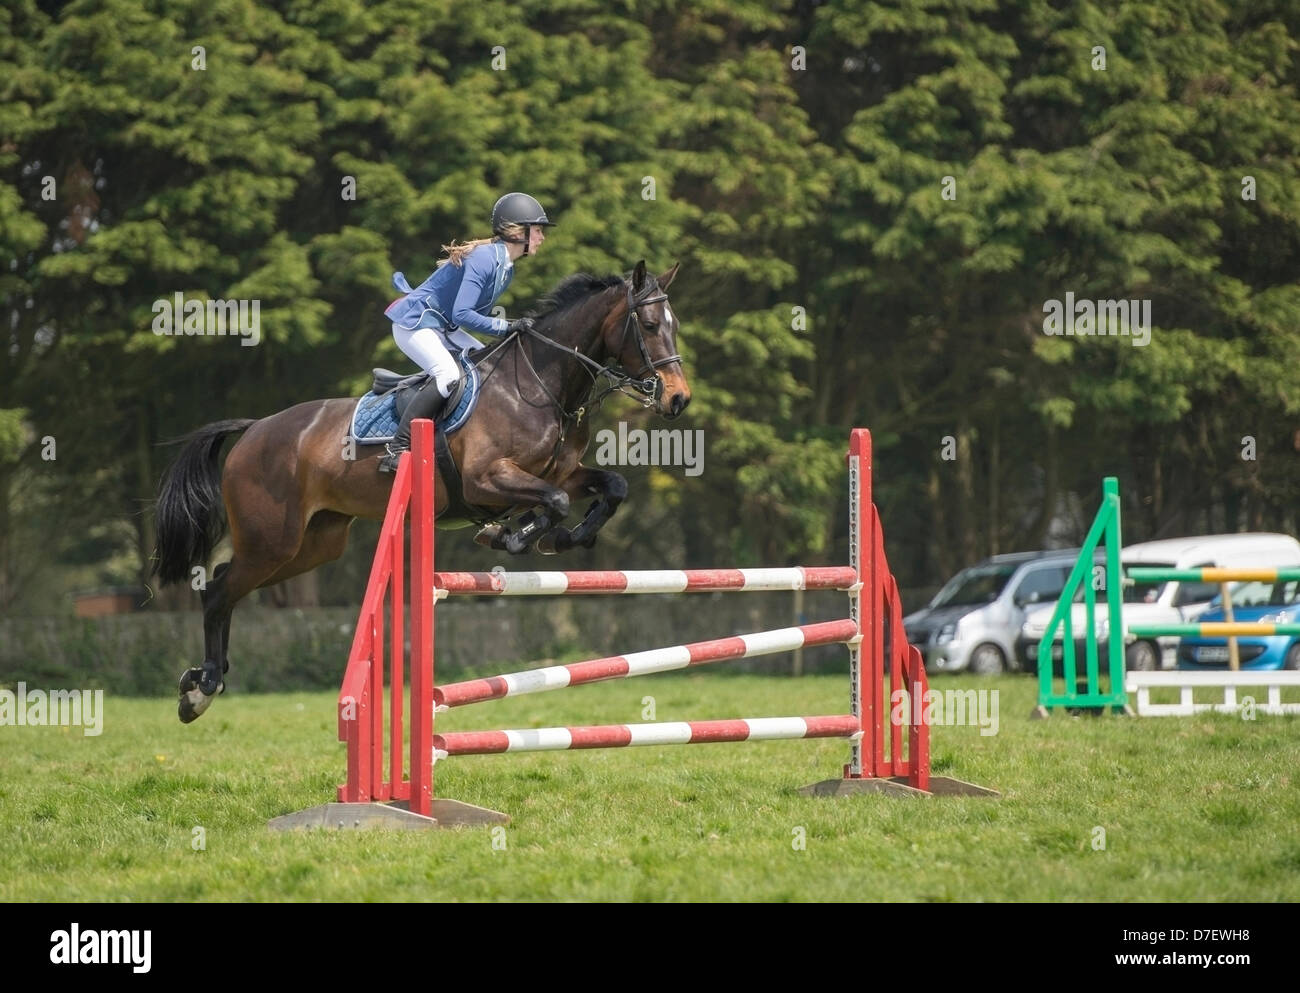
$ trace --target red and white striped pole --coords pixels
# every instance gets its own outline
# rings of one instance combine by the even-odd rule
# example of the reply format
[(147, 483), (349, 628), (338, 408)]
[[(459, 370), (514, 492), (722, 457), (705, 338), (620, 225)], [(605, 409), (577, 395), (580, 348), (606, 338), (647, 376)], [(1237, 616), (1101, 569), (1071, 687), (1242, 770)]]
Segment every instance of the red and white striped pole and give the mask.
[(434, 583), (441, 595), (482, 595), (525, 596), (567, 594), (734, 592), (848, 589), (858, 580), (852, 567), (790, 567), (775, 568), (617, 571), (483, 572), (450, 572), (434, 574)]
[(557, 666), (529, 670), (435, 687), (434, 700), (439, 707), (450, 708), (503, 697), (558, 689), (597, 681), (645, 675), (733, 659), (754, 657), (808, 647), (846, 642), (857, 635), (857, 623), (851, 620), (837, 620), (707, 641)]
[(859, 719), (853, 715), (759, 718), (729, 720), (464, 732), (433, 736), (436, 758), (460, 755), (552, 750), (611, 748), (650, 745), (687, 744), (813, 738), (855, 738), (859, 733)]

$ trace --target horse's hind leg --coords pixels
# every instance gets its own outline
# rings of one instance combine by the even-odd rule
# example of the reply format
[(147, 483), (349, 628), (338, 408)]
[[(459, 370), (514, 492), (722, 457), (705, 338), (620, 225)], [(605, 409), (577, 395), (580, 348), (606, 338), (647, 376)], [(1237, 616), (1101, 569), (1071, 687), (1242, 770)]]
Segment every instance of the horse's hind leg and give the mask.
[(278, 565), (264, 548), (261, 554), (249, 556), (242, 553), (237, 543), (235, 553), (230, 561), (217, 567), (201, 595), (204, 617), (205, 657), (201, 667), (187, 670), (180, 679), (178, 713), (182, 723), (190, 723), (205, 712), (215, 695), (224, 689), (223, 677), (228, 668), (227, 651), (231, 613), (235, 604), (260, 584), (260, 579), (274, 571)]
[[(330, 511), (321, 511), (313, 516), (302, 538), (297, 554), (289, 561), (280, 566), (273, 575), (258, 584), (259, 588), (273, 585), (337, 559), (346, 548), (347, 537), (354, 518)], [(229, 670), (228, 650), (230, 621), (234, 603), (217, 594), (231, 563), (223, 563), (214, 568), (213, 577), (201, 595), (205, 616), (205, 658), (222, 660), (222, 675)]]
[(228, 670), (229, 664), (227, 655), (229, 630), (230, 611), (226, 610), (223, 617), (220, 606), (223, 599), (220, 594), (231, 563), (225, 561), (214, 568), (212, 577), (200, 595), (204, 610), (205, 642), (205, 659), (219, 659), (222, 663), (222, 673)]
[(201, 667), (189, 669), (180, 677), (178, 715), (182, 723), (190, 723), (206, 711), (213, 699), (224, 687), (223, 677), (229, 666), (227, 656), (231, 614), (235, 605), (253, 590), (263, 585), (297, 555), (303, 540), (302, 518), (293, 512), (261, 516), (239, 512), (247, 501), (237, 485), (227, 489), (227, 511), (233, 547), (232, 560), (215, 568), (201, 595), (204, 613), (205, 657)]
[[(224, 562), (214, 567), (212, 575), (200, 593), (204, 617), (204, 662), (201, 667), (188, 670), (182, 675), (180, 690), (182, 699), (181, 720), (188, 723), (203, 713), (211, 701), (210, 696), (225, 691), (221, 678), (229, 668), (227, 652), (232, 604), (227, 595), (227, 579), (233, 562)], [(191, 701), (188, 709), (183, 701), (192, 693)], [(199, 693), (193, 693), (196, 687), (208, 687)], [(216, 662), (220, 662), (220, 673), (217, 672)]]
[(229, 667), (227, 653), (231, 614), (235, 605), (280, 567), (274, 551), (263, 546), (256, 554), (246, 554), (237, 543), (232, 559), (217, 569), (201, 595), (204, 609), (205, 657), (201, 668), (188, 669), (181, 677), (178, 713), (182, 723), (190, 723), (205, 712), (215, 696), (224, 689), (223, 677)]

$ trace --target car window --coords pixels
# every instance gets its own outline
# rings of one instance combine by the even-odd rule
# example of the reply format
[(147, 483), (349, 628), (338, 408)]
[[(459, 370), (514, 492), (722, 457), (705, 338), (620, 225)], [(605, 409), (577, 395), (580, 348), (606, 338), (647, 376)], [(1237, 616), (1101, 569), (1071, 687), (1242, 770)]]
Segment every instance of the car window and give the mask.
[(1014, 593), (1014, 602), (1019, 605), (1052, 601), (1058, 598), (1064, 588), (1070, 567), (1065, 564), (1028, 570)]
[(1018, 567), (1013, 564), (1003, 565), (988, 565), (971, 567), (959, 573), (942, 588), (931, 604), (931, 608), (962, 605), (967, 606), (991, 603), (996, 600)]
[[(1174, 597), (1173, 605), (1176, 607), (1209, 602), (1221, 593), (1221, 583), (1186, 582), (1181, 583)], [(1196, 569), (1214, 567), (1214, 562), (1202, 562), (1190, 567)]]
[[(1122, 599), (1123, 603), (1154, 603), (1158, 601), (1161, 593), (1166, 585), (1166, 581), (1152, 582), (1131, 582), (1126, 580), (1123, 587)], [(1170, 569), (1175, 567), (1173, 562), (1143, 562), (1141, 563), (1125, 563), (1126, 567), (1140, 566), (1146, 568), (1155, 568)]]
[(1300, 582), (1293, 581), (1277, 582), (1259, 582), (1253, 581), (1236, 584), (1232, 591), (1232, 604), (1236, 607), (1290, 606), (1300, 599)]
[(1211, 583), (1189, 582), (1191, 583), (1181, 583), (1174, 599), (1174, 606), (1183, 606), (1191, 604), (1205, 603), (1215, 598), (1220, 592), (1220, 583)]

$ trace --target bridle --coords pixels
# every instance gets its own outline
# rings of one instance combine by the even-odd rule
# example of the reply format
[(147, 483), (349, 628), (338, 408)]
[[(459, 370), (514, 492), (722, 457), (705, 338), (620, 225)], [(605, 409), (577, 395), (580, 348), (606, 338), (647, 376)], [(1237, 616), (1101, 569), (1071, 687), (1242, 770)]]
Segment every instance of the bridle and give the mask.
[[(680, 354), (675, 353), (657, 361), (651, 359), (644, 337), (644, 331), (637, 311), (640, 307), (667, 300), (667, 294), (639, 297), (634, 296), (632, 282), (627, 281), (627, 313), (619, 353), (620, 357), (626, 349), (627, 337), (633, 332), (643, 365), (635, 375), (630, 375), (616, 362), (602, 365), (581, 352), (578, 348), (560, 344), (532, 327), (525, 332), (534, 340), (568, 353), (577, 359), (591, 378), (585, 400), (572, 411), (566, 411), (558, 398), (549, 390), (525, 348), (518, 349), (537, 382), (559, 414), (560, 430), (554, 449), (541, 476), (545, 476), (556, 462), (570, 426), (580, 424), (585, 416), (596, 411), (607, 396), (616, 391), (622, 392), (647, 407), (655, 405), (662, 394), (663, 382), (654, 372), (659, 368), (682, 360)], [(490, 351), (495, 352), (504, 351), (511, 340), (520, 341), (518, 330)], [(611, 382), (598, 392), (597, 386), (602, 376)], [(650, 292), (660, 289), (655, 281)], [(499, 362), (488, 375), (496, 372)], [(648, 371), (649, 377), (641, 378)]]
[[(594, 411), (611, 392), (620, 391), (648, 407), (657, 403), (662, 394), (663, 382), (655, 373), (658, 368), (682, 361), (681, 354), (675, 353), (656, 361), (650, 357), (638, 311), (641, 307), (668, 300), (668, 295), (661, 292), (653, 296), (635, 297), (631, 281), (627, 281), (627, 312), (619, 352), (620, 357), (626, 350), (628, 335), (632, 333), (643, 364), (635, 375), (628, 374), (617, 362), (602, 365), (581, 352), (578, 348), (560, 344), (533, 328), (526, 332), (535, 340), (573, 355), (586, 369), (592, 381), (585, 400), (573, 413), (566, 412), (558, 399), (549, 391), (525, 350), (520, 351), (538, 383), (556, 408), (563, 423), (575, 419), (580, 422), (586, 413)], [(610, 384), (597, 393), (595, 388), (601, 377), (609, 378)], [(660, 289), (655, 282), (647, 293)]]
[[(623, 337), (620, 346), (620, 356), (626, 349), (627, 338), (630, 331), (635, 330), (635, 340), (643, 362), (642, 368), (628, 379), (633, 382), (640, 380), (636, 387), (653, 402), (658, 400), (663, 388), (663, 381), (653, 373), (660, 367), (681, 361), (681, 355), (676, 353), (656, 361), (651, 360), (645, 341), (643, 328), (638, 313), (640, 307), (668, 300), (667, 294), (661, 292), (657, 295), (638, 298), (634, 297), (632, 285), (628, 281), (627, 288), (627, 317), (625, 321)], [(652, 374), (644, 379), (640, 378), (647, 372)]]

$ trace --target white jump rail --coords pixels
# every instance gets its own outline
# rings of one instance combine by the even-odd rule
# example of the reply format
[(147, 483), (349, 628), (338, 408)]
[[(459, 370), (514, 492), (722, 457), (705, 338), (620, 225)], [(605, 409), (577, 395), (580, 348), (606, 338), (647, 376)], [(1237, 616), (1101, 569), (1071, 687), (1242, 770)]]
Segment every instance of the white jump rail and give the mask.
[[(1242, 705), (1236, 693), (1239, 688), (1266, 688), (1268, 702), (1255, 704), (1257, 712), (1274, 715), (1300, 714), (1300, 702), (1286, 703), (1281, 702), (1281, 687), (1300, 687), (1300, 671), (1240, 671), (1218, 670), (1201, 672), (1191, 671), (1151, 672), (1133, 671), (1126, 673), (1125, 688), (1128, 693), (1136, 693), (1138, 716), (1190, 716), (1202, 712), (1237, 713)], [(1223, 687), (1223, 703), (1194, 703), (1193, 692), (1199, 687)], [(1176, 688), (1180, 690), (1179, 703), (1151, 703), (1150, 690)]]

